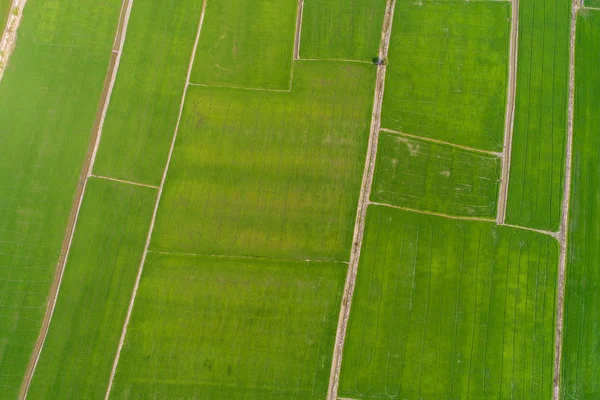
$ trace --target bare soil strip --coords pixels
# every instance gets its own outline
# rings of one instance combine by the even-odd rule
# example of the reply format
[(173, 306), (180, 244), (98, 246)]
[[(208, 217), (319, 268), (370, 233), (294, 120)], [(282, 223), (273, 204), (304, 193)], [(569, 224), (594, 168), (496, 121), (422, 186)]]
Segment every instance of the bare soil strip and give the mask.
[(157, 196), (142, 257), (138, 271), (122, 332), (108, 383), (105, 399), (108, 400), (113, 383), (121, 352), (127, 332), (128, 325), (131, 318), (132, 311), (147, 255), (149, 251), (149, 245), (151, 240), (157, 213), (165, 182), (171, 161), (181, 119), (188, 87), (190, 86), (190, 77), (203, 24), (207, 1), (208, 0), (204, 0), (194, 44), (190, 58), (186, 79), (180, 105), (179, 113), (176, 125), (172, 139), (166, 163), (158, 190)]
[(442, 217), (450, 219), (459, 220), (481, 221), (486, 222), (495, 222), (495, 218), (476, 217), (462, 216), (458, 216), (447, 214), (429, 211), (420, 210), (407, 207), (398, 206), (379, 202), (369, 201), (368, 204), (377, 205), (406, 211), (429, 215)]
[(512, 0), (511, 4), (512, 13), (511, 30), (509, 50), (509, 65), (508, 78), (507, 99), (504, 134), (504, 141), (502, 157), (502, 174), (499, 193), (497, 216), (497, 224), (504, 224), (506, 215), (506, 207), (508, 195), (508, 187), (510, 175), (510, 165), (512, 145), (514, 120), (516, 85), (517, 62), (518, 46), (518, 24), (519, 0)]
[(294, 50), (293, 59), (297, 61), (300, 57), (299, 55), (300, 47), (301, 32), (302, 24), (302, 20), (303, 12), (304, 0), (298, 0), (297, 12), (296, 25), (294, 45)]
[(187, 256), (191, 257), (222, 258), (236, 259), (255, 260), (262, 260), (285, 261), (302, 261), (318, 263), (325, 263), (346, 264), (350, 263), (346, 261), (335, 260), (317, 259), (302, 259), (284, 258), (263, 256), (243, 255), (208, 254), (188, 253), (182, 252), (178, 252), (158, 251), (148, 250), (148, 253), (159, 254), (164, 255)]
[(459, 148), (470, 151), (482, 153), (492, 155), (498, 157), (502, 157), (502, 153), (479, 149), (447, 142), (431, 138), (410, 134), (405, 133), (385, 128), (381, 128), (380, 131), (391, 133), (401, 136), (403, 136), (415, 139), (434, 143), (451, 146)]
[(508, 224), (502, 224), (502, 226), (530, 231), (550, 236), (558, 240), (559, 240), (559, 232), (557, 232), (542, 230), (518, 225)]
[(4, 28), (3, 34), (0, 40), (0, 80), (2, 79), (4, 71), (8, 63), (9, 58), (15, 46), (17, 37), (17, 31), (21, 21), (24, 8), (27, 0), (13, 0), (9, 13), (8, 19)]
[(90, 177), (94, 177), (94, 178), (112, 181), (131, 185), (138, 186), (146, 187), (156, 189), (158, 189), (158, 186), (135, 182), (108, 177), (104, 176), (96, 175), (91, 174)]
[(565, 163), (565, 176), (560, 229), (559, 233), (560, 249), (560, 254), (558, 270), (557, 299), (557, 307), (555, 339), (554, 373), (553, 378), (554, 387), (553, 394), (553, 400), (559, 400), (560, 394), (560, 380), (562, 352), (565, 287), (568, 245), (568, 223), (571, 191), (573, 136), (574, 107), (575, 89), (575, 54), (576, 32), (577, 13), (581, 5), (579, 0), (572, 0), (572, 12), (570, 30), (569, 71), (569, 95), (567, 129), (567, 141)]
[[(338, 391), (342, 356), (348, 321), (362, 245), (367, 208), (372, 185), (381, 120), (381, 111), (385, 84), (386, 68), (385, 64), (378, 66), (369, 142), (358, 205), (349, 266), (341, 306), (336, 336), (327, 399), (336, 400)], [(387, 0), (379, 52), (379, 59), (387, 59), (395, 5), (396, 0)]]
[(121, 52), (124, 42), (127, 25), (133, 0), (123, 0), (118, 27), (105, 80), (93, 129), (90, 143), (80, 176), (69, 218), (54, 278), (50, 289), (48, 302), (38, 338), (34, 347), (30, 361), (24, 376), (19, 395), (19, 399), (25, 399), (48, 332), (49, 327), (57, 300), (60, 287), (75, 229), (87, 182), (93, 168), (94, 154), (101, 136), (101, 126), (112, 91), (120, 60)]

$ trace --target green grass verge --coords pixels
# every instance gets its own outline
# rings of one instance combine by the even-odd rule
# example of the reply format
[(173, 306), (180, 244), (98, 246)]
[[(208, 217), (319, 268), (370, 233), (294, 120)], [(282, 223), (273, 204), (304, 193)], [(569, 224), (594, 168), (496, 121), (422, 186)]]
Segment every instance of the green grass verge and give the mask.
[(297, 4), (297, 0), (244, 0), (212, 1), (207, 2), (205, 17), (194, 63), (191, 79), (194, 83), (210, 85), (278, 89), (286, 90), (290, 87)]
[(389, 54), (385, 93), (382, 112), (382, 127), (481, 149), (497, 151), (502, 150), (506, 101), (507, 66), (510, 29), (510, 4), (506, 2), (466, 3), (440, 3), (403, 1), (396, 4)]
[(126, 40), (116, 82), (103, 128), (103, 133), (94, 172), (98, 174), (157, 185), (161, 179), (171, 141), (177, 120), (188, 67), (200, 18), (202, 1), (153, 0), (141, 2), (134, 2), (128, 26)]
[(497, 156), (479, 153), (447, 145), (418, 140), (391, 133), (380, 132), (377, 161), (371, 197), (373, 201), (422, 210), (458, 215), (485, 217), (494, 217), (496, 212), (499, 180), (501, 167), (500, 160)]
[(91, 178), (88, 182), (58, 299), (48, 334), (28, 394), (30, 399), (69, 399), (73, 398), (100, 399), (104, 397), (143, 250), (157, 190)]
[(347, 2), (338, 0), (305, 0), (303, 8), (303, 14), (300, 51), (300, 58), (339, 59), (344, 59), (370, 61), (379, 54), (379, 48), (384, 14), (386, 6), (386, 0), (352, 0)]
[(347, 268), (345, 263), (319, 263), (212, 257), (187, 257), (150, 254), (145, 268), (118, 368), (112, 393), (114, 398), (135, 399), (180, 398), (258, 400), (279, 398), (292, 399), (324, 399), (327, 392), (338, 314)]
[(568, 90), (570, 10), (571, 0), (520, 0), (519, 5), (519, 45), (516, 104), (506, 220), (510, 223), (548, 230), (558, 230), (559, 224), (563, 186)]
[(197, 87), (191, 87), (188, 92), (180, 130), (157, 218), (151, 249), (164, 251), (209, 254), (250, 255), (300, 259), (348, 260), (369, 131), (376, 69), (371, 65), (361, 64), (305, 61), (296, 63), (293, 90), (289, 93)]
[(109, 60), (121, 2), (117, 0), (98, 2), (87, 0), (72, 2), (46, 0), (41, 2), (31, 1), (26, 5), (16, 47), (0, 84), (0, 215), (0, 290), (2, 294), (0, 326), (0, 398), (15, 399), (44, 315), (47, 297), (56, 267), (82, 164), (89, 144), (91, 132)]
[(600, 314), (600, 219), (600, 176), (597, 169), (600, 164), (600, 135), (600, 114), (598, 113), (600, 101), (600, 12), (581, 10), (577, 20), (575, 112), (573, 148), (573, 169), (572, 194), (569, 218), (568, 259), (566, 284), (561, 391), (563, 399), (600, 399)]
[(374, 206), (369, 206), (364, 239), (342, 362), (340, 396), (357, 399), (526, 399), (550, 399), (552, 386), (556, 272), (559, 244), (551, 237), (531, 232), (496, 226), (492, 223), (454, 220)]

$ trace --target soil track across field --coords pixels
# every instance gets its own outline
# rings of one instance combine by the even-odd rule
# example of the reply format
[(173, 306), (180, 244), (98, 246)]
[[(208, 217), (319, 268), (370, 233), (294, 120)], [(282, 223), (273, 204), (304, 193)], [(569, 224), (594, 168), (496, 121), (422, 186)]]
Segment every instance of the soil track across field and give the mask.
[(50, 289), (48, 303), (38, 338), (34, 347), (30, 361), (26, 371), (20, 391), (19, 398), (26, 398), (30, 383), (42, 350), (57, 300), (63, 274), (72, 240), (88, 177), (90, 177), (101, 133), (102, 125), (107, 109), (119, 64), (129, 17), (133, 0), (123, 0), (116, 33), (110, 60), (92, 132), (92, 136), (80, 176), (68, 221), (54, 278)]

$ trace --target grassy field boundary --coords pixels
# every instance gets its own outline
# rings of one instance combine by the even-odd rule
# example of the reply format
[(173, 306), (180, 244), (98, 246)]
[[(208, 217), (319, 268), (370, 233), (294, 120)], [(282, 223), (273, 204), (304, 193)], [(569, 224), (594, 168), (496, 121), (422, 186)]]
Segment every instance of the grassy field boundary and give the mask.
[(511, 0), (512, 15), (511, 28), (509, 47), (509, 64), (508, 69), (507, 100), (505, 122), (504, 143), (502, 155), (502, 172), (499, 193), (497, 216), (497, 224), (504, 224), (506, 216), (506, 209), (508, 198), (508, 187), (510, 175), (510, 162), (512, 151), (512, 146), (516, 97), (518, 46), (519, 5), (519, 0)]
[[(17, 37), (17, 31), (20, 24), (24, 8), (26, 4), (27, 0), (13, 0), (0, 42), (0, 82), (2, 78), (10, 56), (15, 46)], [(5, 21), (0, 21), (1, 25)]]
[[(353, 295), (365, 228), (366, 217), (370, 194), (373, 182), (381, 121), (381, 114), (386, 74), (386, 63), (378, 66), (369, 141), (359, 198), (349, 266), (342, 299), (336, 335), (327, 400), (337, 400), (343, 351), (351, 305)], [(388, 0), (384, 17), (379, 54), (379, 59), (386, 59), (388, 52), (392, 28), (396, 0)]]
[(158, 189), (158, 186), (151, 185), (142, 183), (134, 182), (120, 179), (103, 176), (91, 174), (90, 177), (94, 177), (100, 179), (123, 183), (126, 184), (145, 187), (151, 188)]
[(575, 112), (575, 63), (577, 16), (579, 8), (581, 7), (581, 0), (572, 0), (572, 4), (569, 47), (569, 92), (567, 122), (567, 134), (565, 160), (565, 172), (560, 229), (559, 233), (560, 251), (558, 270), (556, 318), (555, 341), (554, 367), (553, 382), (553, 400), (559, 400), (560, 396), (560, 390), (562, 351), (563, 333), (564, 329), (565, 289), (568, 243), (569, 210), (571, 197), (573, 148), (573, 127)]
[(117, 351), (111, 372), (107, 389), (105, 399), (108, 400), (115, 376), (121, 352), (127, 332), (127, 328), (131, 317), (131, 315), (144, 266), (147, 256), (152, 235), (154, 228), (156, 217), (166, 178), (171, 161), (185, 102), (185, 99), (190, 82), (191, 73), (202, 28), (205, 14), (207, 0), (204, 0), (201, 13), (196, 36), (190, 59), (184, 88), (181, 101), (177, 122), (172, 139), (166, 163), (158, 190), (151, 221), (142, 257), (136, 278), (129, 306), (127, 312), (118, 346)]
[(46, 310), (38, 338), (34, 347), (20, 390), (19, 398), (25, 399), (47, 335), (54, 310), (56, 305), (64, 271), (73, 239), (75, 228), (83, 200), (87, 182), (91, 175), (97, 150), (101, 136), (102, 126), (116, 77), (123, 47), (125, 40), (127, 27), (133, 0), (123, 0), (111, 56), (96, 117), (88, 150), (82, 169), (70, 214), (61, 251), (54, 278), (51, 286)]

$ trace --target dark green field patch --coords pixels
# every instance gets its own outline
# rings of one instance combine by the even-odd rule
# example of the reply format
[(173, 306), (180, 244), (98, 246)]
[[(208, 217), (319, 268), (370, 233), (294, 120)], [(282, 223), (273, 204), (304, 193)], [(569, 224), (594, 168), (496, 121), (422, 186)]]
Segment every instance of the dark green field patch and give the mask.
[(338, 314), (347, 268), (346, 264), (298, 262), (214, 257), (187, 257), (150, 254), (143, 275), (112, 391), (113, 398), (136, 399), (179, 398), (255, 400), (274, 399), (324, 399), (327, 391)]
[(246, 87), (287, 90), (290, 86), (297, 7), (297, 0), (241, 0), (213, 1), (207, 0), (206, 11), (191, 78), (192, 82), (206, 85)]
[(489, 154), (478, 153), (452, 146), (419, 140), (396, 134), (383, 132), (380, 135), (375, 175), (371, 195), (373, 201), (404, 207), (456, 215), (487, 217), (493, 217), (496, 212), (499, 180), (501, 167), (499, 157)]
[(189, 89), (181, 126), (158, 214), (151, 249), (165, 251), (207, 254), (248, 255), (300, 259), (348, 260), (370, 125), (375, 67), (363, 64), (304, 61), (297, 62), (293, 88), (291, 93), (196, 87)]
[(145, 243), (157, 190), (91, 178), (88, 182), (74, 237), (49, 331), (27, 396), (32, 399), (85, 399), (104, 398), (123, 325)]
[(552, 385), (556, 274), (559, 244), (551, 237), (531, 232), (503, 227), (488, 222), (460, 221), (391, 209), (386, 207), (370, 206), (343, 356), (339, 397), (359, 399), (529, 399), (547, 399), (551, 397)]
[(569, 217), (568, 258), (566, 283), (561, 390), (561, 399), (600, 399), (600, 214), (600, 134), (600, 12), (581, 10), (577, 22), (576, 59), (575, 116), (573, 138), (573, 174), (571, 203)]
[(331, 0), (304, 0), (300, 52), (300, 58), (331, 59), (343, 59), (369, 61), (378, 56), (384, 14), (386, 6), (386, 0), (353, 0), (349, 1)]
[(463, 3), (439, 3), (403, 1), (396, 3), (389, 53), (385, 92), (382, 113), (382, 127), (485, 150), (502, 151), (506, 98), (507, 67), (510, 23), (510, 6), (509, 2)]
[(548, 230), (558, 230), (560, 218), (564, 171), (564, 157), (567, 122), (568, 78), (570, 16), (571, 0), (520, 0), (519, 5), (519, 46), (515, 114), (506, 220), (510, 223)]
[(202, 0), (183, 1), (167, 0), (152, 0), (133, 3), (126, 39), (116, 81), (103, 127), (102, 138), (94, 168), (96, 174), (133, 181), (158, 185), (161, 179), (171, 141), (179, 113), (188, 67), (201, 14)]

